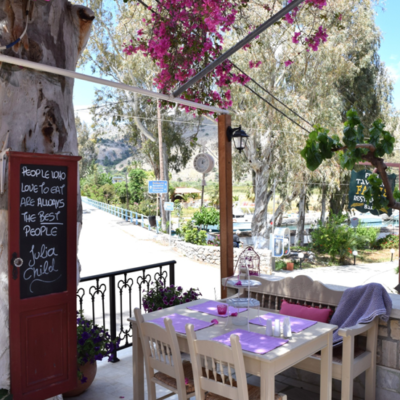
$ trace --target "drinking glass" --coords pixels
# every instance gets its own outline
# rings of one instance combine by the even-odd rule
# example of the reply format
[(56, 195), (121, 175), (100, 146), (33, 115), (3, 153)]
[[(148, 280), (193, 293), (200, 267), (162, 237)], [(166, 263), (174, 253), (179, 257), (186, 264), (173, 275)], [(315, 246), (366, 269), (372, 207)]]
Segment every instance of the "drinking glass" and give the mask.
[(218, 304), (217, 306), (218, 314), (221, 315), (225, 315), (227, 312), (228, 308), (227, 304)]
[[(228, 308), (227, 304), (218, 304), (217, 307), (218, 313), (221, 317), (222, 316), (226, 315)], [(220, 323), (226, 318), (220, 318), (219, 320), (219, 324)]]

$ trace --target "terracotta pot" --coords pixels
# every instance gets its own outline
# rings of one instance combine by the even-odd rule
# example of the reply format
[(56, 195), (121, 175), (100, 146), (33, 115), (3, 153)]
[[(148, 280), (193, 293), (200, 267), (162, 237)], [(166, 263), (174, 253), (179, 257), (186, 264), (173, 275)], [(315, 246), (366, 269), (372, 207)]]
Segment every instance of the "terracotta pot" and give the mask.
[(63, 397), (67, 398), (70, 397), (78, 396), (87, 390), (93, 382), (97, 372), (97, 362), (93, 363), (88, 362), (84, 365), (79, 367), (80, 370), (87, 379), (86, 383), (82, 383), (77, 377), (77, 387), (74, 389), (63, 394)]
[(294, 263), (290, 262), (287, 262), (286, 266), (286, 270), (291, 271), (293, 271), (294, 267)]

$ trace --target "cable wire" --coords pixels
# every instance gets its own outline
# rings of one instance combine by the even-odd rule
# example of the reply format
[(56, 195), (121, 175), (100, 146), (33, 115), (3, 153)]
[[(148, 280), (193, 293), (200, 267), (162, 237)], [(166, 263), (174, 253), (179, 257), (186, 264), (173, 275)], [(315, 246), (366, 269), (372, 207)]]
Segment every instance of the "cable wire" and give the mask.
[(293, 123), (308, 133), (312, 133), (306, 129), (284, 113), (284, 112), (280, 110), (276, 107), (270, 103), (270, 102), (260, 95), (246, 84), (243, 85), (247, 88), (258, 97), (269, 105), (278, 112), (288, 119)]
[(256, 81), (242, 70), (235, 64), (230, 60), (229, 62), (231, 63), (233, 67), (240, 71), (240, 72), (246, 76), (260, 88), (270, 95), (272, 97), (282, 105), (285, 107), (294, 114), (305, 122), (312, 127), (314, 126), (306, 120), (293, 110), (290, 108), (275, 96), (262, 86)]
[(25, 28), (23, 32), (18, 39), (11, 43), (7, 45), (3, 46), (0, 47), (0, 51), (2, 51), (10, 48), (19, 43), (22, 39), (26, 33), (27, 31), (29, 16), (29, 8), (31, 0), (28, 0), (28, 2), (27, 7), (25, 12), (26, 18)]

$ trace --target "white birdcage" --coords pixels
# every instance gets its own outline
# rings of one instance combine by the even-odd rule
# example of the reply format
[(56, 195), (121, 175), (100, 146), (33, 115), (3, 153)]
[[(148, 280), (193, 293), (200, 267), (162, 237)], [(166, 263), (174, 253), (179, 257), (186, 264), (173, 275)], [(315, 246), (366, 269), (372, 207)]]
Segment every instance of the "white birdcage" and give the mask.
[(260, 276), (260, 257), (257, 253), (252, 246), (248, 246), (239, 256), (234, 271), (234, 275), (238, 274), (240, 280), (245, 280), (250, 279), (251, 276)]

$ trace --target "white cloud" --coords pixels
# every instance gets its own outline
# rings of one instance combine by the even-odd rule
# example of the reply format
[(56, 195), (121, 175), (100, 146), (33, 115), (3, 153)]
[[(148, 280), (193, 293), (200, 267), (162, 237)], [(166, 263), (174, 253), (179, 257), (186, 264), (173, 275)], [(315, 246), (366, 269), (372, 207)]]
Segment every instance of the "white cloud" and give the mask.
[(400, 62), (398, 65), (394, 66), (388, 66), (387, 69), (389, 75), (392, 80), (393, 78), (394, 83), (396, 83), (400, 78)]

